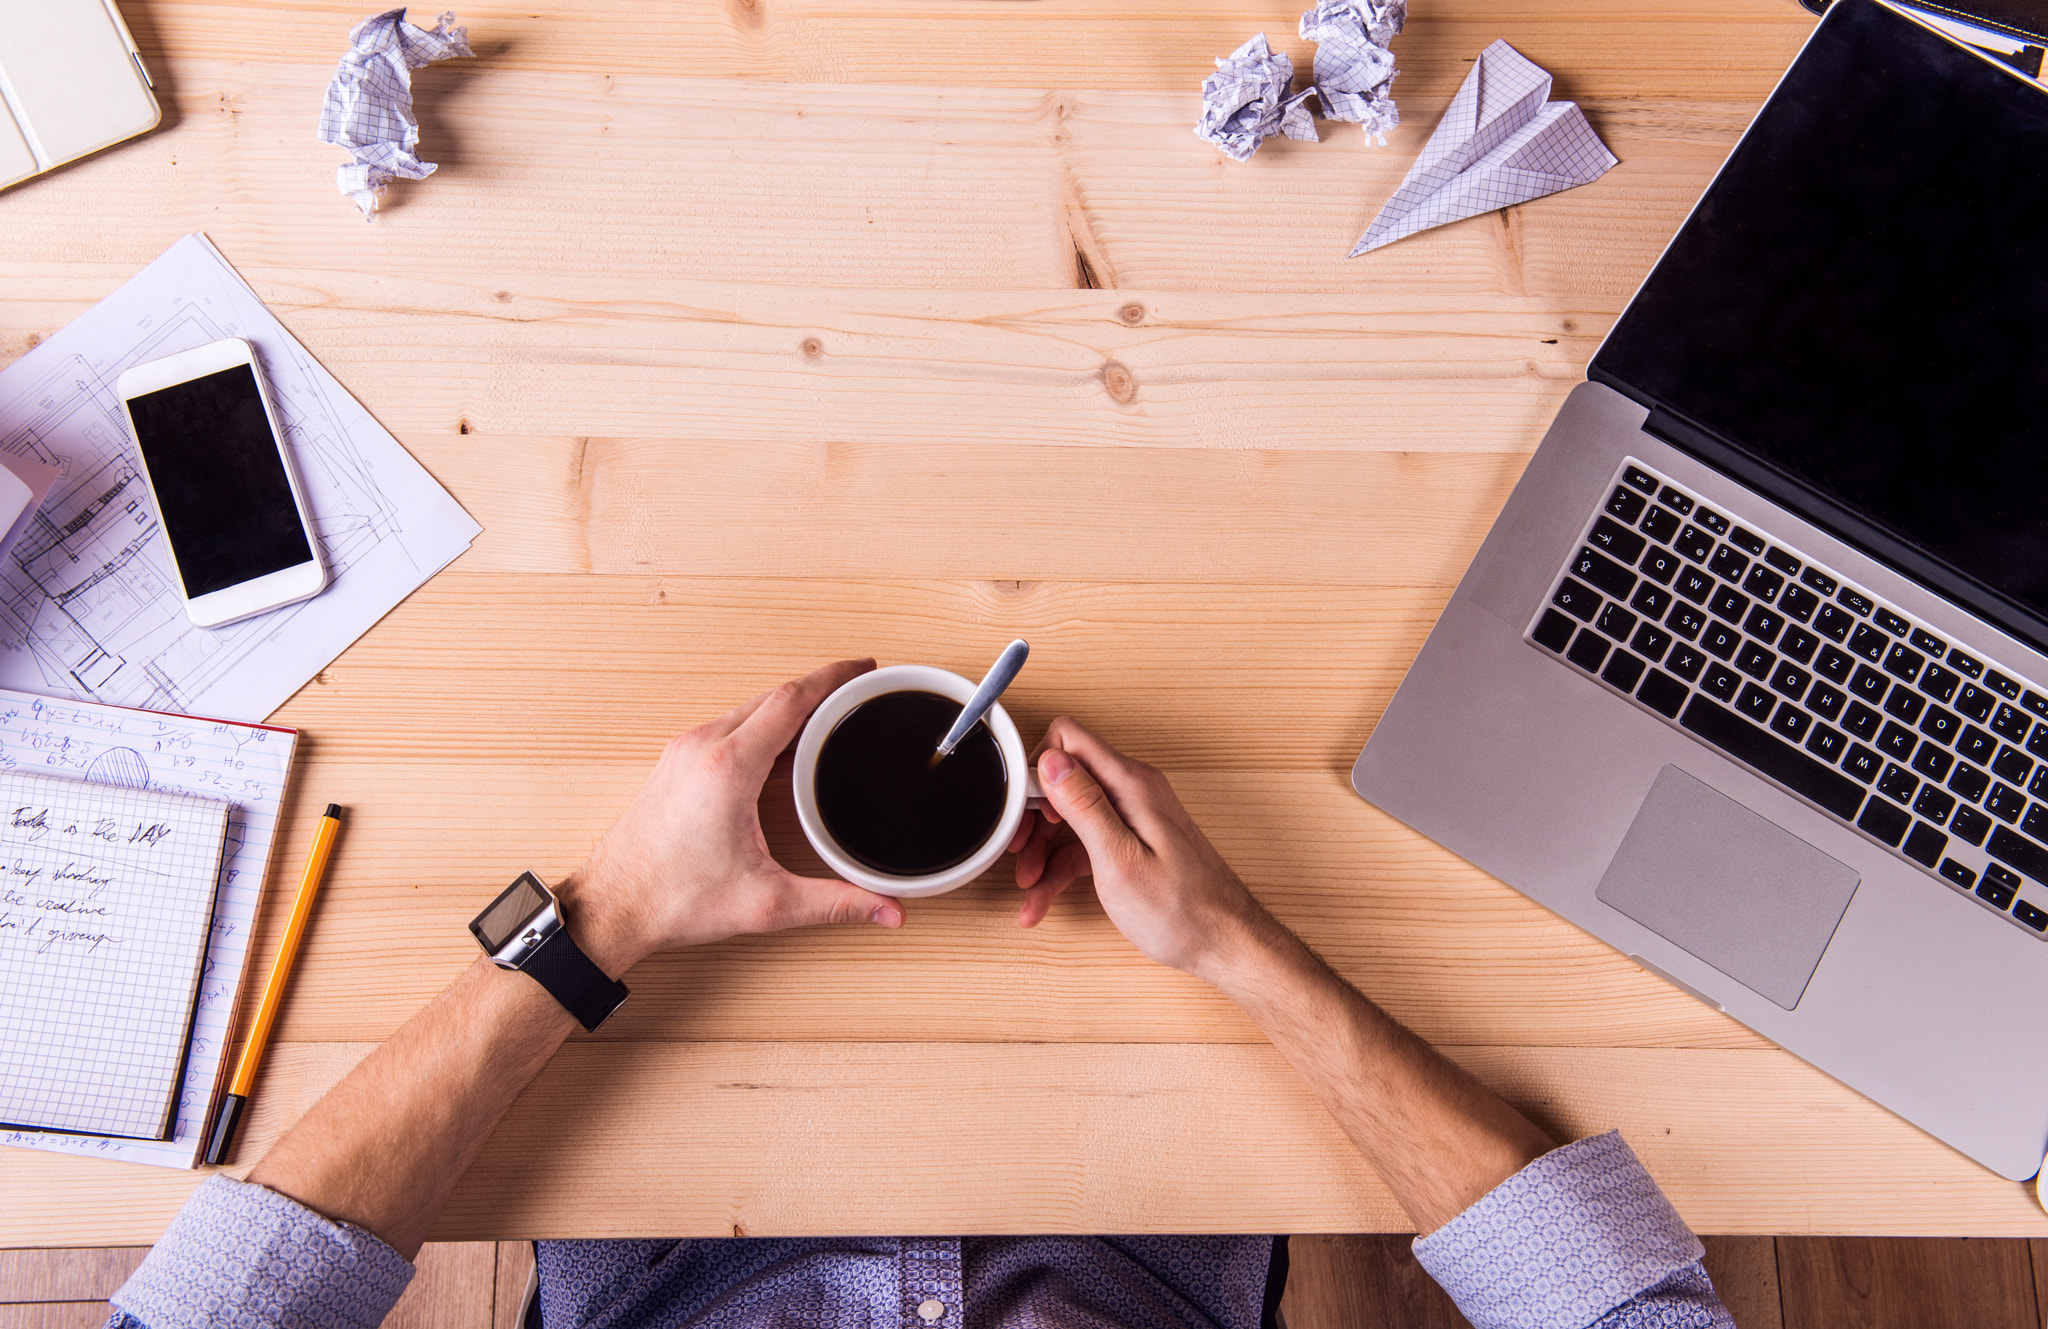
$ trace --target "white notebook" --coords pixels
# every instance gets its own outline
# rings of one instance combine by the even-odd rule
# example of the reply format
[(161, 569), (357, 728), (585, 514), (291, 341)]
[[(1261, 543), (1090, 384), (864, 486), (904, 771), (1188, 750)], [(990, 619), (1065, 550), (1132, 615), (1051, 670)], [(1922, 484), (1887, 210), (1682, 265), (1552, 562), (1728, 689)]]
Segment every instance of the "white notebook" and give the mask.
[(143, 1139), (168, 1138), (184, 1070), (226, 841), (230, 804), (192, 796), (51, 776), (17, 768), (0, 774), (0, 1124)]
[(0, 0), (0, 189), (154, 128), (161, 117), (147, 74), (113, 0)]

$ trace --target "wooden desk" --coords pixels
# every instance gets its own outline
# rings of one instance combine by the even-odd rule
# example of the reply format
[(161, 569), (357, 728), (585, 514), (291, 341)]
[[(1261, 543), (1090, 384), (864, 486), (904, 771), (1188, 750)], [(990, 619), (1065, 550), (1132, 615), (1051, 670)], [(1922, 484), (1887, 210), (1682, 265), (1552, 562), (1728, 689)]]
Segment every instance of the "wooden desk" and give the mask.
[[(275, 714), (305, 739), (270, 890), (281, 905), (323, 803), (352, 810), (240, 1152), (240, 1166), (474, 956), (464, 923), (519, 868), (565, 873), (634, 791), (665, 737), (821, 660), (859, 653), (975, 671), (1013, 634), (1036, 649), (1009, 702), (1028, 739), (1066, 711), (1161, 767), (1266, 902), (1360, 985), (1563, 1138), (1618, 1124), (1700, 1231), (2048, 1234), (2031, 1199), (1356, 800), (1347, 769), (1546, 425), (1600, 338), (1812, 23), (1791, 0), (1423, 0), (1398, 46), (1403, 129), (1381, 150), (1344, 125), (1234, 165), (1189, 133), (1208, 62), (1260, 28), (1305, 67), (1296, 0), (1187, 12), (1179, 0), (603, 0), (565, 18), (495, 3), (461, 10), (481, 58), (420, 72), (423, 154), (443, 167), (366, 226), (332, 187), (338, 154), (312, 138), (321, 90), (363, 5), (125, 0), (169, 115), (158, 134), (0, 197), (0, 363), (52, 333), (189, 230), (204, 229), (300, 337), (485, 525), (480, 540)], [(911, 926), (749, 939), (644, 964), (615, 1026), (564, 1051), (498, 1133), (437, 1229), (437, 1238), (825, 1232), (1395, 1230), (1402, 1214), (1248, 1022), (1198, 983), (1139, 958), (1080, 889), (1035, 933), (1014, 927), (1015, 891), (995, 877), (911, 909)], [(1345, 260), (1483, 45), (1499, 35), (1554, 72), (1623, 162), (1600, 183)], [(150, 1242), (198, 1177), (17, 1151), (0, 1155), (0, 1246)], [(781, 785), (769, 787), (770, 841), (799, 870), (813, 867)]]

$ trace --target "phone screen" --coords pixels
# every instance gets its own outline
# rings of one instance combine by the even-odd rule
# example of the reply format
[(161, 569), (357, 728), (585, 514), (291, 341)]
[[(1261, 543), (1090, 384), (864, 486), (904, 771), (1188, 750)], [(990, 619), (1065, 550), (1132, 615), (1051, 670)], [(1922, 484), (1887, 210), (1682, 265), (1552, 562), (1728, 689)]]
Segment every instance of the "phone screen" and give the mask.
[(273, 439), (252, 367), (245, 363), (127, 400), (168, 540), (190, 599), (310, 561), (313, 556), (294, 503), (277, 442)]

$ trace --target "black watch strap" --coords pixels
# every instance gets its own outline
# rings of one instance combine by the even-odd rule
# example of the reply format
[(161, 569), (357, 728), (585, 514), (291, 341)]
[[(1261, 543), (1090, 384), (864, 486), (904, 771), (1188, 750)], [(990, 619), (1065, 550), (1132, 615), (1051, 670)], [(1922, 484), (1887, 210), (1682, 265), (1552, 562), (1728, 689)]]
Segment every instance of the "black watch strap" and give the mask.
[(629, 989), (609, 977), (580, 950), (565, 927), (559, 927), (520, 965), (520, 972), (530, 976), (542, 986), (590, 1032), (598, 1028), (627, 999)]

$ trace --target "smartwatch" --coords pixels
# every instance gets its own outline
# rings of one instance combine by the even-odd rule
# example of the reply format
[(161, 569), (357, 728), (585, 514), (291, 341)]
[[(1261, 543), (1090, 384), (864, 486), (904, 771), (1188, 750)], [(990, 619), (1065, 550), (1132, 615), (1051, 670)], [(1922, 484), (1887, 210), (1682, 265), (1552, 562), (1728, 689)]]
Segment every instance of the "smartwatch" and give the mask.
[(525, 871), (469, 924), (469, 928), (491, 960), (500, 967), (519, 971), (537, 981), (590, 1032), (598, 1028), (626, 999), (629, 989), (607, 976), (575, 943), (565, 926), (555, 894), (536, 875)]

